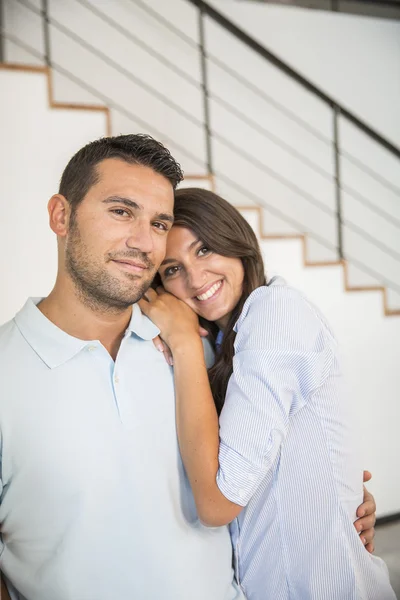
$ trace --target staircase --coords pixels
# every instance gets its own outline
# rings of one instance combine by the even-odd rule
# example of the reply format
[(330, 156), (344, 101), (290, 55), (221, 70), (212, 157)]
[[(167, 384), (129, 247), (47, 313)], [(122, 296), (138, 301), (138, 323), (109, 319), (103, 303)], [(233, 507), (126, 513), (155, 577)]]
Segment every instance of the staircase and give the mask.
[(206, 2), (199, 0), (174, 0), (170, 2), (134, 0), (105, 3), (98, 0), (71, 0), (62, 3), (54, 0), (3, 0), (2, 54), (5, 63), (46, 69), (51, 107), (103, 111), (107, 119), (107, 133), (117, 134), (132, 131), (146, 131), (164, 142), (183, 165), (188, 182), (209, 186), (239, 207), (250, 207), (259, 217), (258, 229), (261, 235), (272, 239), (303, 238), (304, 265), (342, 265), (344, 289), (348, 291), (376, 291), (381, 297), (385, 316), (400, 316), (400, 150), (257, 42)]

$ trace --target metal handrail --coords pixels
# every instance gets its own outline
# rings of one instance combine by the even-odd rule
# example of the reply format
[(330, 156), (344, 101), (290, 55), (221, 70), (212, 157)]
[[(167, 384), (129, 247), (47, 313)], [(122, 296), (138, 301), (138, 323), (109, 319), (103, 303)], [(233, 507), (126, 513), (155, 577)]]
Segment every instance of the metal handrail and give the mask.
[[(4, 26), (4, 16), (3, 11), (4, 9), (3, 4), (3, 0), (0, 0), (0, 28), (1, 30)], [(3, 40), (0, 35), (0, 62), (2, 62), (5, 60), (4, 57), (4, 49)]]
[[(208, 51), (205, 56), (209, 62), (213, 63), (265, 101), (327, 146), (332, 147), (332, 141), (297, 115), (267, 94), (253, 83)], [(348, 152), (340, 148), (338, 150), (340, 156), (344, 157), (388, 189), (400, 196), (400, 189)], [(145, 12), (170, 30), (186, 43), (191, 42), (191, 46), (200, 50), (199, 46), (150, 7), (140, 0), (131, 0), (131, 2), (138, 6)], [(209, 97), (224, 106), (225, 110), (237, 110), (216, 94), (208, 90)], [(322, 170), (312, 160), (303, 158), (303, 162), (307, 161), (309, 166), (321, 174)], [(103, 13), (103, 20), (112, 26), (116, 23)], [(258, 125), (258, 131), (262, 130), (271, 140), (273, 135), (264, 128)], [(346, 116), (343, 107), (335, 103), (342, 116)], [(286, 143), (286, 149), (294, 154), (296, 150)], [(365, 203), (370, 209), (374, 210), (372, 203), (366, 199)], [(159, 60), (163, 57), (154, 51), (152, 55)], [(376, 213), (385, 218), (384, 213), (378, 207)], [(85, 0), (75, 0), (83, 5), (89, 5)], [(165, 65), (171, 68), (171, 62), (164, 60)], [(136, 42), (137, 38), (130, 34), (131, 39)], [(351, 188), (347, 187), (347, 193), (352, 194)], [(241, 119), (245, 121), (245, 117), (241, 112)], [(275, 135), (274, 143), (278, 143), (278, 139)], [(125, 31), (125, 35), (129, 38), (129, 32)], [(362, 203), (360, 193), (357, 198)], [(285, 142), (280, 141), (281, 148)], [(235, 111), (236, 117), (240, 111)], [(389, 214), (387, 219), (392, 219)], [(194, 82), (197, 88), (198, 83)], [(99, 10), (95, 9), (97, 14)]]
[(396, 157), (400, 159), (400, 149), (370, 126), (327, 94), (320, 88), (307, 79), (272, 52), (258, 42), (218, 11), (203, 0), (186, 0), (199, 9), (200, 9), (208, 16), (261, 56), (303, 87), (321, 100), (331, 108), (336, 108), (340, 110), (341, 115), (355, 125), (372, 139), (377, 142)]
[[(319, 141), (327, 146), (332, 147), (332, 140), (327, 137), (313, 127), (290, 110), (278, 102), (252, 82), (222, 61), (210, 53), (207, 56), (208, 61), (214, 64), (248, 89), (268, 104), (273, 107), (290, 120), (297, 124), (303, 129), (309, 133)], [(391, 191), (400, 196), (400, 189), (351, 154), (350, 152), (339, 149), (340, 155), (348, 160)], [(227, 102), (212, 92), (211, 98)]]

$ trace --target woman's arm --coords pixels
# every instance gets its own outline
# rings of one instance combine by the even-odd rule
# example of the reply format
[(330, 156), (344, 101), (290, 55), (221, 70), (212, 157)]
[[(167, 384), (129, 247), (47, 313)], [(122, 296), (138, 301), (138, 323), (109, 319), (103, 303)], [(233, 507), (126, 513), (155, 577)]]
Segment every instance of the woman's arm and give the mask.
[(177, 430), (182, 459), (191, 485), (199, 517), (204, 524), (211, 526), (225, 525), (234, 519), (243, 507), (229, 501), (221, 492), (216, 482), (218, 468), (219, 434), (218, 417), (210, 388), (201, 339), (198, 332), (198, 319), (188, 306), (168, 294), (162, 294), (158, 297), (151, 291), (146, 293), (149, 302), (141, 301), (140, 306), (142, 311), (152, 319), (160, 329), (163, 338), (171, 349), (173, 355), (176, 401)]
[[(204, 523), (215, 527), (229, 523), (249, 501), (275, 460), (288, 429), (290, 414), (302, 407), (311, 390), (319, 386), (328, 373), (331, 351), (325, 342), (319, 322), (312, 316), (308, 308), (291, 293), (267, 295), (261, 289), (252, 295), (252, 302), (242, 314), (236, 338), (237, 346), (233, 367), (233, 374), (228, 387), (226, 403), (220, 417), (218, 438), (218, 420), (212, 397), (198, 333), (198, 320), (190, 308), (168, 294), (162, 293), (158, 298), (153, 291), (145, 293), (151, 302), (140, 302), (141, 309), (156, 323), (173, 354), (177, 397), (177, 427), (181, 453), (192, 488), (199, 516)], [(289, 328), (284, 326), (288, 314), (293, 325)], [(302, 329), (297, 326), (299, 320), (304, 324)]]
[(203, 349), (199, 336), (173, 341), (171, 347), (173, 353), (176, 394), (177, 430), (181, 453), (193, 492), (199, 516), (203, 523), (210, 526), (220, 526), (231, 522), (241, 511), (242, 507), (228, 500), (221, 492), (216, 482), (219, 465), (218, 459), (219, 447), (219, 433), (218, 418), (209, 383), (203, 355)]
[[(163, 337), (172, 348), (174, 357), (177, 410), (177, 427), (181, 453), (193, 491), (198, 513), (202, 521), (211, 526), (223, 525), (234, 519), (248, 500), (238, 503), (231, 501), (221, 492), (216, 481), (217, 477), (224, 491), (224, 476), (219, 471), (219, 433), (218, 420), (209, 384), (205, 365), (202, 345), (198, 333), (198, 321), (191, 309), (168, 294), (163, 294), (159, 297), (152, 291), (149, 296), (150, 303), (142, 301), (141, 308), (160, 328)], [(355, 527), (365, 538), (368, 550), (372, 551), (373, 530), (375, 505), (372, 497), (365, 491), (364, 502), (359, 508), (358, 517), (364, 512), (363, 518), (356, 522)], [(291, 407), (291, 400), (287, 401), (287, 406), (277, 410), (279, 403), (273, 400), (270, 411), (267, 404), (261, 408), (272, 414), (276, 411), (275, 423), (284, 435), (286, 419)], [(256, 352), (254, 358), (241, 369), (240, 356), (238, 363), (239, 379), (259, 379), (257, 364), (261, 352)], [(241, 390), (240, 405), (245, 405), (243, 418), (247, 417), (246, 411), (252, 411), (251, 399), (244, 397)], [(256, 485), (257, 474), (252, 473), (250, 496)], [(278, 449), (280, 439), (273, 449), (269, 448), (271, 460)], [(242, 463), (242, 471), (248, 474), (250, 465)], [(266, 420), (259, 410), (256, 419)], [(240, 455), (235, 455), (234, 460), (237, 466)], [(246, 428), (244, 424), (242, 437), (246, 437)], [(241, 447), (241, 453), (246, 456), (246, 448)], [(314, 367), (322, 361), (314, 359)], [(251, 443), (257, 442), (252, 434)], [(265, 448), (261, 445), (262, 459)], [(263, 464), (262, 476), (267, 465)], [(271, 396), (271, 390), (267, 390), (267, 396)]]

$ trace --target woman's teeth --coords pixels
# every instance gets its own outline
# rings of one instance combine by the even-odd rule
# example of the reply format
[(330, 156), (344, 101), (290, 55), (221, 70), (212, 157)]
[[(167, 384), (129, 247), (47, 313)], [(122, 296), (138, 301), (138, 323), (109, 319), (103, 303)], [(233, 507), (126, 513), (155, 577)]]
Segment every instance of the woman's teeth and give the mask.
[(203, 301), (208, 299), (212, 297), (221, 286), (223, 281), (219, 281), (203, 294), (195, 297), (199, 300)]

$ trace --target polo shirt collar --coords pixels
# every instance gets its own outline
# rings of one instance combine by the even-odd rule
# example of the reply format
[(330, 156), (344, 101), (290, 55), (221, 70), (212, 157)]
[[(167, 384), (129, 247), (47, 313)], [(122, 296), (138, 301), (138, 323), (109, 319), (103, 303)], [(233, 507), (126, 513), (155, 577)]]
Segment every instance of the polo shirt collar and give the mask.
[[(15, 316), (14, 320), (20, 332), (27, 342), (46, 365), (52, 369), (62, 365), (75, 356), (84, 348), (95, 343), (99, 343), (98, 340), (82, 340), (70, 335), (58, 327), (47, 318), (37, 307), (42, 298), (29, 298), (23, 307)], [(160, 333), (159, 329), (141, 312), (139, 306), (135, 304), (133, 306), (131, 319), (126, 331), (132, 333), (145, 340), (151, 340)]]
[(132, 314), (130, 322), (127, 329), (132, 333), (145, 340), (151, 340), (160, 334), (160, 330), (156, 326), (149, 318), (142, 313), (138, 305), (134, 304), (132, 308)]
[(80, 352), (89, 342), (74, 337), (68, 334), (59, 328), (46, 317), (37, 307), (42, 298), (29, 298), (23, 307), (16, 315), (14, 320), (20, 332), (27, 342), (48, 367), (52, 369), (66, 362)]

